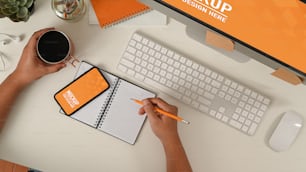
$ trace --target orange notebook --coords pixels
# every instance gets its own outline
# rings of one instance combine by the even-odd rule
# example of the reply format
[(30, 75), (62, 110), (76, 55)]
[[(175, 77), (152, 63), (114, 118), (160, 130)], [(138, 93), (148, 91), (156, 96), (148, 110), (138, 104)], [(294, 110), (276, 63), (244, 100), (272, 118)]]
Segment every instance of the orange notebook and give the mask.
[(103, 27), (113, 25), (128, 19), (145, 12), (149, 10), (149, 7), (141, 3), (136, 0), (91, 0), (91, 2), (97, 17), (99, 21), (100, 26)]

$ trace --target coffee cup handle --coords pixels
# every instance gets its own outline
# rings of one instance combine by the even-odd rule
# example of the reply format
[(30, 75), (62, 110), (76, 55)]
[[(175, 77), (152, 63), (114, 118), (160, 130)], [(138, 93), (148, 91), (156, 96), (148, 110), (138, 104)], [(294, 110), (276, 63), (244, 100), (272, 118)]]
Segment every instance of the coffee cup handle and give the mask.
[(72, 55), (68, 55), (71, 57), (68, 59), (68, 62), (74, 67), (76, 67), (76, 64), (80, 62), (77, 58)]

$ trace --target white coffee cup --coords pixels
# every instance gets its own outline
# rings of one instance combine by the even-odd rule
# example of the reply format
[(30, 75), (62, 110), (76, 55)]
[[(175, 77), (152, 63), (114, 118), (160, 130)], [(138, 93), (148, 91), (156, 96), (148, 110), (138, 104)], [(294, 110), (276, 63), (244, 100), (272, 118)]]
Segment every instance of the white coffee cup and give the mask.
[(65, 61), (69, 61), (70, 58), (74, 58), (72, 55), (72, 45), (70, 40), (68, 36), (63, 32), (55, 30), (51, 30), (44, 33), (44, 34), (40, 36), (37, 42), (37, 46), (36, 46), (38, 57), (44, 62), (48, 64), (57, 64)]

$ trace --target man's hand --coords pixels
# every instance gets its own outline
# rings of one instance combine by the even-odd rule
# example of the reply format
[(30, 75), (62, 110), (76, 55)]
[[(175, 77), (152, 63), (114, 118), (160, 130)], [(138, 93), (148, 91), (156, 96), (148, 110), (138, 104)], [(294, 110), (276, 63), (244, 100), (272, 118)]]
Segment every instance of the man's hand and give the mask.
[(19, 62), (16, 69), (15, 70), (12, 75), (14, 76), (14, 77), (20, 84), (27, 85), (45, 75), (51, 73), (58, 71), (67, 65), (64, 64), (66, 63), (61, 63), (53, 65), (47, 64), (40, 60), (38, 57), (36, 48), (39, 37), (46, 32), (50, 30), (53, 30), (55, 28), (47, 28), (38, 31), (34, 33), (27, 44), (24, 48)]
[(150, 122), (151, 127), (156, 136), (160, 139), (162, 143), (169, 142), (177, 141), (179, 137), (178, 135), (177, 128), (177, 121), (164, 115), (162, 115), (155, 111), (154, 108), (155, 106), (168, 112), (172, 114), (173, 114), (177, 115), (177, 111), (178, 111), (176, 106), (171, 105), (159, 98), (151, 98), (143, 100), (144, 106), (139, 110), (139, 114), (143, 114), (146, 113)]

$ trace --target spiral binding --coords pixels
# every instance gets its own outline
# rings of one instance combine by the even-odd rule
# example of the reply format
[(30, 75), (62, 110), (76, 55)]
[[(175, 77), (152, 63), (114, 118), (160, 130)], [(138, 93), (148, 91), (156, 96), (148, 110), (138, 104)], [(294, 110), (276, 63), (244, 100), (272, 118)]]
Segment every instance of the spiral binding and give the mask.
[(112, 104), (113, 98), (115, 96), (119, 86), (120, 86), (121, 80), (120, 80), (117, 78), (114, 83), (115, 83), (112, 88), (112, 89), (108, 95), (105, 102), (104, 103), (100, 111), (99, 115), (95, 124), (96, 127), (97, 125), (97, 128), (100, 128), (102, 125), (107, 116), (107, 113), (109, 109), (111, 104)]
[(106, 100), (105, 100), (103, 105), (102, 106), (100, 110), (99, 115), (97, 118), (96, 123), (95, 121), (95, 126), (98, 127), (98, 125), (100, 122), (103, 115), (105, 111), (105, 109), (107, 106), (110, 99), (117, 84), (118, 80), (117, 77), (113, 83), (112, 83), (110, 88), (109, 89), (111, 90), (107, 96)]

